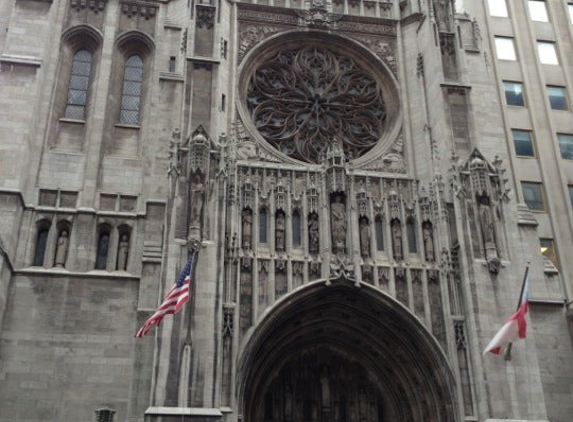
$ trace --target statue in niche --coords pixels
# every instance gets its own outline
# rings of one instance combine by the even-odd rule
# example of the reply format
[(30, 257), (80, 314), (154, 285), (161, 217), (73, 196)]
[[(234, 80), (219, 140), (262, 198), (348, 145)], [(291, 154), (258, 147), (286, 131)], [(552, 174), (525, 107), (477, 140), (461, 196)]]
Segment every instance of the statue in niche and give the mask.
[(117, 270), (125, 271), (127, 267), (127, 261), (129, 245), (129, 239), (127, 234), (123, 234), (120, 239), (118, 247), (117, 262)]
[(438, 25), (438, 29), (440, 32), (444, 32), (448, 30), (448, 24), (447, 26), (448, 18), (448, 0), (434, 0), (433, 2), (435, 19)]
[(331, 219), (332, 241), (332, 249), (334, 253), (345, 253), (346, 227), (346, 207), (342, 200), (342, 195), (336, 194), (334, 200), (331, 204)]
[(309, 252), (315, 254), (319, 252), (319, 228), (318, 215), (312, 213), (309, 217)]
[(391, 224), (393, 250), (394, 259), (398, 261), (403, 259), (402, 248), (402, 233), (400, 220), (394, 219)]
[(322, 410), (326, 410), (330, 409), (330, 389), (329, 374), (328, 367), (324, 365), (321, 369), (320, 379), (321, 389), (321, 398)]
[(286, 384), (285, 386), (284, 399), (284, 412), (286, 422), (294, 420), (293, 419), (293, 406), (292, 393), (291, 389), (290, 384)]
[(489, 242), (494, 242), (494, 226), (492, 212), (489, 197), (485, 194), (478, 197), (478, 213), (480, 218), (481, 228), (483, 239), (486, 244)]
[(366, 218), (362, 218), (359, 224), (360, 244), (361, 250), (361, 254), (364, 259), (370, 256), (370, 227)]
[(191, 194), (190, 203), (191, 207), (190, 214), (190, 226), (199, 225), (203, 206), (205, 197), (205, 186), (203, 183), (201, 176), (198, 173), (194, 178), (194, 179), (191, 185)]
[(276, 216), (275, 229), (275, 247), (276, 251), (280, 251), (281, 252), (285, 251), (285, 226), (286, 226), (284, 213), (278, 212)]
[(422, 230), (423, 241), (425, 253), (426, 261), (429, 262), (435, 262), (435, 257), (434, 246), (433, 235), (432, 224), (427, 221), (423, 223)]
[(245, 249), (251, 249), (252, 245), (251, 241), (252, 237), (252, 211), (246, 207), (242, 212), (242, 247)]
[(69, 242), (68, 232), (67, 230), (63, 230), (58, 238), (57, 243), (55, 259), (54, 263), (55, 267), (63, 268), (66, 262)]
[(368, 409), (367, 396), (366, 392), (364, 388), (360, 388), (358, 400), (359, 402), (359, 408), (360, 420), (363, 421), (367, 421), (368, 419)]
[(479, 221), (484, 245), (485, 255), (487, 262), (488, 268), (491, 273), (498, 274), (501, 265), (501, 261), (498, 255), (495, 238), (495, 232), (494, 219), (490, 199), (484, 192), (483, 195), (477, 195)]

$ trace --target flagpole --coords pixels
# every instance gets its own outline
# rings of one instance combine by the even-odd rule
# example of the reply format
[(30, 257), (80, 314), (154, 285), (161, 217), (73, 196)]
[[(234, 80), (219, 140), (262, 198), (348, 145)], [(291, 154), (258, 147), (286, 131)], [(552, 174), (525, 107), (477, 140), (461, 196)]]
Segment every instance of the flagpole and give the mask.
[[(518, 310), (521, 305), (521, 303), (524, 291), (527, 278), (529, 270), (530, 263), (528, 260), (527, 264), (523, 279), (517, 306), (516, 311)], [(511, 360), (511, 356), (512, 344), (514, 343), (509, 343), (509, 344), (505, 352), (505, 360), (507, 361)]]
[(195, 294), (191, 295), (191, 292), (195, 292), (195, 278), (197, 266), (197, 262), (200, 246), (200, 242), (195, 239), (190, 241), (188, 249), (188, 259), (191, 254), (194, 254), (194, 264), (190, 276), (189, 288), (190, 294), (189, 314), (188, 319), (188, 324), (186, 336), (186, 340), (185, 344), (190, 345), (192, 344), (192, 326), (193, 316), (195, 309)]

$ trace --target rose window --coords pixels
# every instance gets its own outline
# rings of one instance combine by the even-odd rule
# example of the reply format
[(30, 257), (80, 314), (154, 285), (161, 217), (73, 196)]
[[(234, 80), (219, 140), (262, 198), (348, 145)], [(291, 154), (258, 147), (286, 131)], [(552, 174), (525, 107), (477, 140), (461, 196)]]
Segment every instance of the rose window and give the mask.
[(304, 47), (279, 52), (257, 67), (249, 81), (247, 91), (247, 106), (257, 130), (271, 145), (290, 157), (307, 162), (320, 162), (327, 150), (335, 144), (341, 145), (347, 157), (356, 158), (373, 148), (383, 134), (386, 118), (386, 110), (380, 85), (372, 75), (365, 70), (352, 58), (321, 47)]

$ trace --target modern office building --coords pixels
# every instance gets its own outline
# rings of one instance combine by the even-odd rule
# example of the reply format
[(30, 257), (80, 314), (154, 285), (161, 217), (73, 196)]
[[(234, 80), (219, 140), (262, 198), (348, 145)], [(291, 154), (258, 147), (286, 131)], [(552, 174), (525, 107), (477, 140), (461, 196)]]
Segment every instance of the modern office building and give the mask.
[[(573, 262), (568, 261), (573, 245), (573, 5), (564, 0), (392, 0), (4, 0), (0, 10), (0, 422), (90, 421), (203, 422), (570, 422), (573, 417)], [(195, 259), (188, 303), (140, 339), (134, 334), (156, 310), (192, 255)], [(513, 343), (508, 353), (482, 355), (484, 348), (519, 305), (526, 268), (529, 275), (527, 337)]]

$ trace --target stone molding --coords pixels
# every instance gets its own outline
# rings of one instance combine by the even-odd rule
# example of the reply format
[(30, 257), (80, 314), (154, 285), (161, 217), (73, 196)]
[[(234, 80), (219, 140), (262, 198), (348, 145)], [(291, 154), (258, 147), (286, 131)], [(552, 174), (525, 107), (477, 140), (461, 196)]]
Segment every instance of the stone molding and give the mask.
[(220, 409), (216, 408), (182, 407), (151, 406), (145, 411), (145, 415), (166, 415), (164, 416), (175, 415), (199, 416), (208, 417), (222, 417), (222, 413)]

